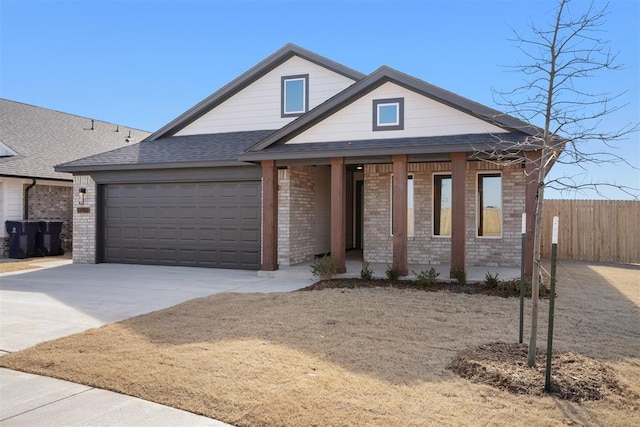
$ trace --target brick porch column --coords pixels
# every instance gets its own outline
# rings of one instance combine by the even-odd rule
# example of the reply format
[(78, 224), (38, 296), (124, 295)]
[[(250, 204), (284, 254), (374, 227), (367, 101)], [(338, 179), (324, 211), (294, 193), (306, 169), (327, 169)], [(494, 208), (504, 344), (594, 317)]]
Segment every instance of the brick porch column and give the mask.
[(331, 158), (331, 234), (331, 242), (330, 247), (331, 251), (331, 255), (336, 264), (338, 273), (342, 273), (346, 272), (346, 244), (345, 240), (346, 230), (345, 189), (346, 191), (346, 171), (344, 162), (344, 158)]
[(398, 269), (401, 276), (408, 276), (408, 267), (407, 252), (408, 248), (407, 237), (407, 179), (408, 170), (407, 155), (395, 155), (392, 157), (393, 163), (393, 181), (392, 216), (393, 220), (392, 224), (393, 240), (393, 266)]
[(525, 152), (526, 161), (525, 166), (525, 201), (526, 223), (525, 256), (525, 277), (531, 278), (533, 270), (534, 238), (535, 226), (536, 206), (538, 195), (538, 181), (541, 152), (538, 150), (530, 152)]
[(262, 163), (262, 215), (263, 221), (262, 254), (262, 264), (261, 269), (264, 271), (273, 271), (278, 269), (277, 256), (278, 224), (278, 207), (277, 203), (278, 193), (278, 180), (277, 169), (273, 160), (264, 160)]
[(466, 153), (451, 153), (452, 185), (451, 246), (451, 266), (466, 268), (466, 220), (465, 203), (466, 195), (465, 189), (466, 167)]

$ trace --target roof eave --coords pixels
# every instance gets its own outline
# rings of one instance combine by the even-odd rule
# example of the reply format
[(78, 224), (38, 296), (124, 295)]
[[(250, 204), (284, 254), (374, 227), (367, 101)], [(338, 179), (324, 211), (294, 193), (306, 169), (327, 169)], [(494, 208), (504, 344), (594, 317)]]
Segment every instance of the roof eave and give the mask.
[[(377, 147), (372, 149), (360, 148), (330, 149), (299, 151), (269, 152), (270, 151), (250, 152), (246, 152), (239, 155), (239, 160), (248, 162), (252, 162), (266, 160), (285, 160), (338, 157), (387, 156), (399, 154), (416, 155), (423, 154), (427, 155), (457, 152), (468, 152), (470, 153), (482, 148), (491, 149), (496, 149), (496, 144), (481, 144), (471, 145), (468, 143), (461, 143), (459, 144), (443, 144), (428, 146), (411, 146)], [(538, 146), (522, 146), (512, 147), (506, 146), (500, 151), (505, 152), (538, 150)]]
[(198, 161), (170, 162), (147, 163), (137, 164), (120, 164), (98, 165), (62, 165), (56, 166), (55, 170), (59, 172), (66, 172), (78, 175), (85, 173), (109, 171), (147, 170), (158, 169), (183, 169), (190, 168), (213, 167), (246, 166), (253, 166), (252, 164), (244, 161), (229, 159), (231, 160), (218, 160), (208, 161), (204, 160)]
[(21, 179), (34, 179), (39, 180), (54, 181), (71, 182), (74, 180), (70, 179), (61, 178), (53, 177), (36, 176), (20, 175), (16, 175), (12, 174), (0, 173), (0, 177), (10, 178)]

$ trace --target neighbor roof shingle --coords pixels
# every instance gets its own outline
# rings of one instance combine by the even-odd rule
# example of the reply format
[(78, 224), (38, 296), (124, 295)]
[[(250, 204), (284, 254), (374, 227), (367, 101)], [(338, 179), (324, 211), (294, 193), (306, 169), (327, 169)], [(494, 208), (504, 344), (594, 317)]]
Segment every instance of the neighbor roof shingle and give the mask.
[(0, 158), (0, 176), (8, 176), (68, 180), (72, 179), (71, 175), (53, 170), (55, 165), (117, 148), (127, 144), (125, 140), (130, 133), (132, 142), (140, 141), (148, 136), (147, 132), (102, 121), (94, 120), (92, 129), (92, 119), (25, 104), (0, 98), (0, 140), (17, 155)]

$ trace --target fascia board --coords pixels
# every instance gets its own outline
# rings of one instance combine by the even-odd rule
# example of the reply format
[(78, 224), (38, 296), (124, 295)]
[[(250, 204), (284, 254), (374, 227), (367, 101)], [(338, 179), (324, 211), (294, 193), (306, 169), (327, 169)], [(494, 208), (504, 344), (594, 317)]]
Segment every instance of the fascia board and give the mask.
[(223, 161), (203, 161), (181, 162), (166, 162), (139, 164), (121, 164), (99, 165), (66, 166), (60, 165), (55, 167), (56, 172), (67, 172), (76, 174), (100, 171), (150, 170), (151, 169), (176, 169), (187, 168), (210, 167), (243, 166), (250, 166), (253, 164), (238, 160), (225, 160)]

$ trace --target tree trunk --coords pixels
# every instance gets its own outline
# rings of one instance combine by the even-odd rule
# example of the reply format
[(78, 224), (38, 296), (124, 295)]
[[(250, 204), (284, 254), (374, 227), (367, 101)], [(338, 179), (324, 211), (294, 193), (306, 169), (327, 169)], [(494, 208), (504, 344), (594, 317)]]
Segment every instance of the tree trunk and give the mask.
[(532, 275), (532, 303), (531, 326), (528, 354), (528, 367), (534, 367), (536, 363), (535, 358), (536, 353), (538, 322), (538, 305), (539, 299), (540, 277), (539, 261), (541, 257), (542, 211), (543, 207), (544, 187), (544, 167), (542, 161), (546, 156), (544, 154), (546, 150), (543, 149), (543, 154), (540, 160), (541, 161), (538, 178), (538, 185), (536, 197), (535, 222), (534, 233), (534, 247)]

